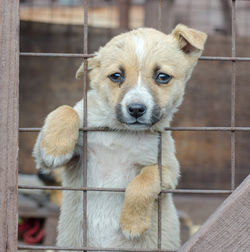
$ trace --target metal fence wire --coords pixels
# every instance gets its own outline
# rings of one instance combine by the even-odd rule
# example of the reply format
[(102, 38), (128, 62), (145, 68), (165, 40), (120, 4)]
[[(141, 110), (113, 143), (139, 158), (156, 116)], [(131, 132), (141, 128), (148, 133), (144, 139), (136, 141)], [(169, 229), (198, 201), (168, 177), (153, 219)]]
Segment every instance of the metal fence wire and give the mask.
[[(199, 60), (208, 61), (232, 61), (231, 96), (231, 123), (230, 127), (169, 127), (164, 130), (171, 131), (231, 131), (231, 190), (211, 190), (189, 189), (161, 190), (158, 199), (158, 239), (157, 248), (153, 249), (103, 248), (91, 247), (87, 247), (87, 203), (88, 205), (87, 195), (87, 191), (115, 192), (125, 192), (125, 188), (105, 188), (87, 187), (87, 143), (88, 131), (112, 131), (112, 129), (104, 128), (98, 128), (88, 127), (87, 116), (87, 59), (94, 56), (88, 53), (88, 0), (83, 0), (84, 13), (83, 40), (83, 54), (61, 53), (44, 53), (22, 52), (19, 53), (20, 56), (37, 57), (58, 57), (83, 58), (84, 64), (83, 90), (84, 108), (84, 117), (83, 128), (79, 129), (83, 132), (83, 140), (84, 144), (83, 155), (83, 161), (82, 166), (83, 172), (82, 187), (77, 188), (60, 186), (37, 186), (19, 185), (18, 189), (62, 190), (82, 191), (83, 195), (83, 247), (79, 248), (75, 248), (51, 246), (41, 246), (19, 245), (18, 250), (24, 250), (28, 249), (33, 250), (46, 250), (50, 249), (55, 250), (82, 251), (135, 251), (141, 252), (152, 251), (163, 251), (167, 252), (168, 250), (161, 249), (161, 228), (162, 224), (161, 219), (161, 197), (162, 193), (201, 194), (229, 194), (233, 192), (235, 188), (235, 131), (250, 131), (250, 127), (235, 127), (235, 96), (236, 74), (236, 62), (239, 61), (250, 62), (250, 57), (236, 57), (236, 0), (231, 0), (232, 8), (231, 7), (232, 38), (231, 42), (232, 44), (231, 57), (201, 56)], [(159, 132), (158, 157), (158, 164), (160, 179), (162, 174), (162, 136)], [(162, 24), (162, 2), (165, 0), (159, 0), (158, 28), (161, 30)], [(42, 128), (19, 128), (19, 132), (38, 132)]]

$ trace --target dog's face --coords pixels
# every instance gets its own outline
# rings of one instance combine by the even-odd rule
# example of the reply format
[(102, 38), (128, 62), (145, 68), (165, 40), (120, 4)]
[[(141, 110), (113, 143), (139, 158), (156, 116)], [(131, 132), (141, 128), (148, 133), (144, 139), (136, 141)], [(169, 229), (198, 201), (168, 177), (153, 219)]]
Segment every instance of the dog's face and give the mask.
[[(157, 125), (162, 125), (162, 122), (170, 121), (174, 112), (175, 112), (182, 101), (186, 82), (190, 77), (193, 69), (203, 49), (206, 38), (206, 34), (189, 28), (183, 25), (178, 25), (171, 34), (166, 35), (156, 30), (148, 28), (143, 28), (119, 35), (114, 38), (103, 47), (99, 51), (94, 58), (89, 59), (88, 65), (92, 88), (95, 89), (102, 102), (110, 109), (110, 115), (114, 115), (116, 122), (124, 127), (134, 130), (141, 130), (153, 127), (157, 129)], [(82, 74), (83, 70), (83, 66), (81, 66), (77, 73), (78, 78)]]

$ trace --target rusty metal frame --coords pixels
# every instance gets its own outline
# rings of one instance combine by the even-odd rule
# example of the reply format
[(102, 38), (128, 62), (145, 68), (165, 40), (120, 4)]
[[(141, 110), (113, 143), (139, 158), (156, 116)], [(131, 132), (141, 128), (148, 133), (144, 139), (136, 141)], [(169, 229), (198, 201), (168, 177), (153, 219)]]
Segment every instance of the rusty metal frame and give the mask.
[(17, 245), (17, 213), (18, 209), (17, 204), (17, 186), (18, 164), (18, 132), (19, 114), (18, 110), (19, 98), (19, 3), (15, 0), (2, 0), (0, 3), (0, 82), (0, 251), (7, 252), (16, 251)]
[[(89, 58), (94, 56), (94, 54), (90, 54), (64, 53), (44, 53), (26, 52), (22, 52), (21, 51), (20, 56), (33, 57), (53, 57), (80, 58)], [(217, 56), (202, 56), (198, 59), (204, 61), (250, 61), (250, 57), (235, 57), (237, 56), (232, 57), (228, 57), (222, 56), (223, 57)]]
[[(35, 246), (23, 245), (17, 246), (17, 241), (15, 240), (17, 229), (17, 223), (12, 224), (15, 221), (13, 217), (17, 214), (15, 206), (17, 200), (17, 185), (15, 181), (15, 175), (11, 185), (15, 187), (6, 190), (6, 193), (13, 194), (12, 198), (7, 198), (8, 203), (13, 212), (7, 219), (13, 226), (6, 232), (11, 232), (2, 240), (7, 243), (3, 251), (12, 251), (28, 249), (35, 250), (43, 250), (50, 249), (57, 250), (80, 251), (117, 251), (117, 248), (95, 248), (87, 247), (87, 191), (94, 191), (117, 192), (125, 192), (125, 188), (105, 188), (87, 187), (87, 141), (88, 131), (113, 131), (112, 129), (104, 128), (98, 128), (88, 127), (87, 122), (87, 59), (94, 56), (93, 54), (88, 54), (88, 0), (83, 0), (84, 13), (83, 40), (83, 53), (79, 54), (67, 53), (48, 53), (16, 52), (16, 55), (27, 57), (59, 57), (82, 58), (84, 63), (83, 93), (84, 103), (84, 117), (83, 128), (80, 129), (83, 135), (84, 147), (83, 151), (84, 161), (82, 165), (83, 175), (82, 187), (78, 188), (59, 186), (35, 186), (19, 185), (18, 189), (61, 190), (82, 191), (83, 195), (83, 247), (79, 248), (71, 248), (52, 246)], [(209, 61), (232, 61), (231, 96), (231, 120), (230, 127), (169, 127), (164, 130), (171, 131), (221, 131), (229, 131), (231, 140), (231, 190), (211, 190), (189, 189), (161, 190), (158, 200), (158, 237), (157, 248), (153, 249), (125, 249), (119, 248), (119, 251), (132, 251), (136, 252), (157, 251), (171, 251), (161, 249), (161, 197), (162, 193), (203, 194), (231, 194), (235, 188), (235, 135), (236, 131), (250, 131), (250, 127), (235, 127), (235, 99), (236, 77), (236, 62), (246, 62), (250, 61), (250, 57), (236, 57), (236, 0), (231, 0), (232, 6), (232, 49), (230, 57), (203, 56), (198, 60)], [(158, 165), (160, 178), (162, 181), (162, 135), (159, 131), (155, 133), (159, 135), (158, 154)], [(14, 126), (11, 125), (13, 132), (8, 135), (13, 138), (11, 143), (17, 139), (18, 128), (17, 124), (18, 120), (14, 119)], [(160, 31), (162, 27), (162, 4), (164, 0), (159, 0), (158, 27)], [(19, 4), (17, 0), (4, 0), (3, 3), (10, 9), (8, 2), (12, 4), (17, 11)], [(19, 128), (19, 132), (37, 132), (42, 128)], [(8, 21), (15, 16), (19, 19), (19, 15), (15, 14), (5, 16)], [(12, 82), (19, 72), (15, 69), (15, 73), (9, 78)], [(13, 152), (17, 154), (18, 146), (13, 146)], [(14, 108), (17, 114), (18, 113), (16, 100), (15, 99)], [(15, 88), (9, 88), (15, 93), (9, 94), (16, 96)], [(2, 241), (0, 238), (0, 248), (2, 248)], [(18, 41), (18, 34), (16, 34), (16, 41)], [(11, 60), (15, 60), (15, 54)], [(18, 60), (17, 62), (15, 66), (18, 66)], [(7, 210), (7, 206), (3, 209)], [(18, 48), (17, 43), (15, 47)]]

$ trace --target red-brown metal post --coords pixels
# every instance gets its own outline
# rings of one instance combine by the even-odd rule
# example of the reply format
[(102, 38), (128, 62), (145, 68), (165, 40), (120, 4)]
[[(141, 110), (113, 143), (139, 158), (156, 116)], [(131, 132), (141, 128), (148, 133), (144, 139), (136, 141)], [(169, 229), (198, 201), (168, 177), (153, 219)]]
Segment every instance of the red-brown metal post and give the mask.
[(18, 160), (18, 117), (19, 92), (18, 88), (19, 84), (19, 1), (15, 0), (2, 0), (0, 3), (0, 252), (13, 252), (17, 251), (17, 184)]

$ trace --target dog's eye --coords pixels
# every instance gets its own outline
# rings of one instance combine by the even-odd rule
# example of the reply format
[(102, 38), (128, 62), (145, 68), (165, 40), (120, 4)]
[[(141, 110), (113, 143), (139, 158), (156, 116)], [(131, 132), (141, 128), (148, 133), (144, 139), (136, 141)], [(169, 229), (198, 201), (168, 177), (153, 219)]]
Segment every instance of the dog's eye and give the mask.
[(116, 73), (114, 73), (108, 76), (108, 77), (112, 82), (121, 83), (123, 82), (124, 78), (123, 74), (118, 72)]
[(158, 84), (167, 84), (172, 78), (173, 77), (169, 75), (161, 72), (157, 72), (155, 75), (155, 82)]

